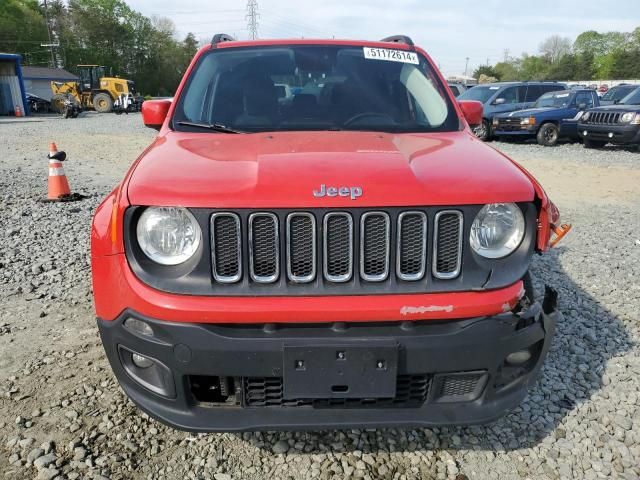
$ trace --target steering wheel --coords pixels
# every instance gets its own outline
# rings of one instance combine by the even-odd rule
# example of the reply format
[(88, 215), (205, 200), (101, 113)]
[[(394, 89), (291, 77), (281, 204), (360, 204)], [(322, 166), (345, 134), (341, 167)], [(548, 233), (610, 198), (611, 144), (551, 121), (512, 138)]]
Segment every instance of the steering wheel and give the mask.
[(351, 124), (355, 123), (364, 118), (371, 117), (378, 117), (390, 121), (390, 123), (395, 123), (392, 117), (387, 114), (383, 113), (373, 112), (364, 112), (355, 115), (346, 120), (343, 124), (345, 126), (351, 125)]

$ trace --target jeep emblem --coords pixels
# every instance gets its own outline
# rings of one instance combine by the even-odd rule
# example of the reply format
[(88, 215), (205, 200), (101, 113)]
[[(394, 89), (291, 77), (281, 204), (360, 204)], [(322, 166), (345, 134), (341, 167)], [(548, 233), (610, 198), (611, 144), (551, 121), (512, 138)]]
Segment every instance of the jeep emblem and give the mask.
[(363, 192), (362, 187), (350, 187), (346, 186), (336, 187), (328, 187), (322, 183), (319, 190), (314, 190), (313, 193), (314, 197), (320, 198), (325, 196), (332, 197), (340, 196), (341, 197), (350, 197), (352, 201), (362, 196)]

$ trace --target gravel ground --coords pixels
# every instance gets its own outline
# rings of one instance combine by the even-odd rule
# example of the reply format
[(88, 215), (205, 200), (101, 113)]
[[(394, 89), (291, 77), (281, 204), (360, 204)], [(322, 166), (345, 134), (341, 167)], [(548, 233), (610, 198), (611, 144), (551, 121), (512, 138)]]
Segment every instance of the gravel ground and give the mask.
[[(533, 269), (538, 293), (546, 282), (559, 290), (563, 315), (541, 378), (521, 406), (493, 424), (464, 428), (365, 430), (306, 432), (191, 435), (166, 428), (138, 411), (124, 396), (111, 373), (99, 341), (92, 311), (88, 247), (90, 218), (99, 201), (122, 176), (128, 165), (153, 137), (153, 131), (142, 128), (140, 116), (90, 115), (73, 120), (50, 118), (34, 123), (0, 124), (0, 212), (0, 420), (0, 471), (5, 479), (195, 479), (332, 478), (395, 479), (640, 478), (640, 230), (640, 153), (614, 148), (590, 152), (575, 144), (546, 149), (535, 145), (493, 143), (538, 176), (575, 230), (551, 254), (534, 259)], [(65, 166), (73, 190), (90, 197), (80, 203), (44, 204), (37, 201), (46, 195), (46, 148), (53, 139), (70, 157)]]

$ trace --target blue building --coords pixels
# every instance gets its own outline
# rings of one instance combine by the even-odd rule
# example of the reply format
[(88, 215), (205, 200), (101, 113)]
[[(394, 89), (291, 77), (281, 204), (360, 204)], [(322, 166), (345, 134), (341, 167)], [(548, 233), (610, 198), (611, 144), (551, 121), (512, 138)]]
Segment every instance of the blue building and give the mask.
[(21, 56), (17, 54), (0, 53), (0, 116), (23, 116), (27, 114), (27, 102), (22, 74), (21, 61)]

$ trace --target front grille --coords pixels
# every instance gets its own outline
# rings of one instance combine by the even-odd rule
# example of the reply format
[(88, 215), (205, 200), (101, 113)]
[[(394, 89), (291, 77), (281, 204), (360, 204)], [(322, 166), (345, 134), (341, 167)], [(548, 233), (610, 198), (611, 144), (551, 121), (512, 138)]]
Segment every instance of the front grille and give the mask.
[(254, 213), (249, 218), (249, 243), (250, 275), (253, 280), (260, 283), (267, 283), (274, 282), (279, 277), (279, 250), (280, 246), (279, 237), (278, 219), (274, 214), (268, 213)]
[(383, 212), (369, 212), (362, 215), (361, 220), (360, 250), (361, 254), (360, 265), (362, 279), (369, 281), (382, 281), (386, 279), (389, 273), (390, 237), (390, 222), (389, 215)]
[(230, 213), (217, 213), (212, 215), (211, 222), (211, 231), (212, 251), (213, 273), (215, 280), (221, 283), (232, 283), (240, 280), (242, 275), (241, 234), (240, 219), (236, 214)]
[(322, 408), (366, 408), (395, 407), (403, 408), (420, 407), (426, 400), (431, 383), (429, 375), (398, 375), (396, 382), (396, 395), (392, 398), (342, 398), (320, 399), (283, 399), (283, 377), (248, 377), (243, 379), (243, 389), (244, 407), (299, 407)]
[(339, 212), (335, 211), (303, 212), (216, 212), (210, 218), (213, 279), (220, 284), (241, 283), (263, 284), (262, 290), (269, 284), (282, 286), (282, 279), (294, 284), (317, 283), (327, 285), (358, 281), (363, 288), (372, 288), (390, 279), (402, 281), (406, 289), (413, 285), (420, 292), (419, 282), (425, 279), (428, 262), (434, 279), (449, 280), (459, 277), (462, 261), (463, 227), (463, 213), (457, 210), (435, 210), (431, 213), (421, 210), (394, 210), (386, 211)]
[(327, 280), (334, 282), (345, 282), (351, 279), (353, 271), (353, 221), (351, 215), (347, 213), (327, 213), (324, 218), (324, 275)]
[(614, 112), (591, 112), (586, 122), (586, 123), (591, 124), (617, 124), (622, 114)]
[(509, 118), (502, 118), (498, 119), (497, 130), (504, 131), (521, 131), (521, 118), (507, 117)]
[(436, 215), (435, 222), (434, 256), (435, 258), (433, 271), (435, 278), (446, 279), (456, 278), (460, 272), (462, 249), (462, 237), (463, 217), (460, 211), (441, 211)]

